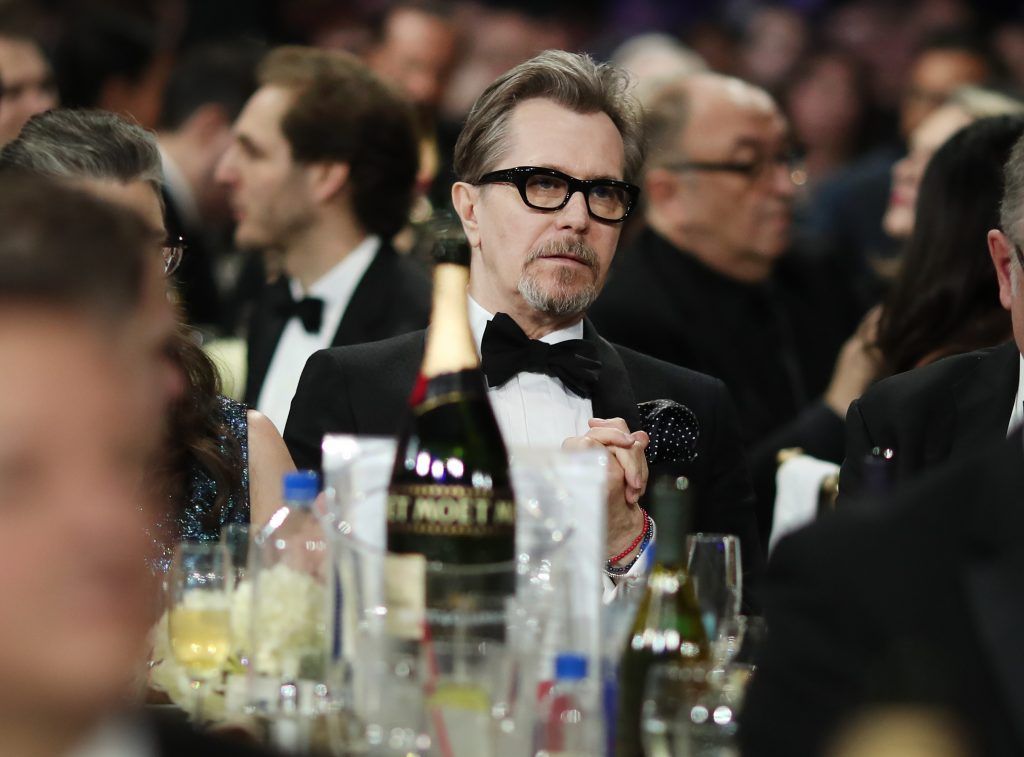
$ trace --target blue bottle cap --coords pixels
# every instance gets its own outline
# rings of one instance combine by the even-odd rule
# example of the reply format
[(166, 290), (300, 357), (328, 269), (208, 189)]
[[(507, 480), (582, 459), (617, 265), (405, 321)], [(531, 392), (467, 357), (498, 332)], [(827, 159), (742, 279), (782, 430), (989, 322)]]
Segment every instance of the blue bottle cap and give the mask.
[(320, 482), (319, 475), (313, 470), (302, 470), (285, 474), (283, 478), (283, 492), (285, 501), (302, 501), (315, 499), (320, 490)]
[(561, 653), (556, 656), (555, 663), (555, 676), (556, 680), (581, 680), (587, 677), (588, 660), (585, 655), (574, 653)]

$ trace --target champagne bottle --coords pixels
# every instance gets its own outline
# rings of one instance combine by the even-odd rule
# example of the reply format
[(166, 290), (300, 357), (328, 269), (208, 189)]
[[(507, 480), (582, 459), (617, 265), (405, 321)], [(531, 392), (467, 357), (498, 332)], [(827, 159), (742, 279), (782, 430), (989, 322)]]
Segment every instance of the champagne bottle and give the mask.
[(692, 494), (684, 479), (665, 477), (655, 482), (649, 502), (651, 515), (657, 528), (653, 566), (620, 662), (618, 724), (616, 731), (616, 756), (631, 757), (642, 755), (641, 710), (647, 673), (653, 664), (672, 664), (685, 666), (706, 670), (710, 655), (708, 642), (694, 588), (687, 571), (686, 539), (692, 518)]
[[(419, 556), (425, 560), (458, 565), (507, 562), (515, 558), (515, 508), (510, 481), (507, 452), (487, 396), (486, 386), (469, 323), (467, 304), (469, 248), (463, 236), (453, 239), (440, 239), (436, 245), (432, 312), (423, 360), (399, 442), (388, 492), (387, 517), (387, 548), (390, 553)], [(454, 591), (509, 595), (514, 589), (512, 572), (505, 576), (489, 576), (476, 587), (426, 586), (426, 606), (443, 603), (442, 593)], [(413, 559), (413, 572), (400, 579), (389, 576), (389, 586), (421, 582)]]

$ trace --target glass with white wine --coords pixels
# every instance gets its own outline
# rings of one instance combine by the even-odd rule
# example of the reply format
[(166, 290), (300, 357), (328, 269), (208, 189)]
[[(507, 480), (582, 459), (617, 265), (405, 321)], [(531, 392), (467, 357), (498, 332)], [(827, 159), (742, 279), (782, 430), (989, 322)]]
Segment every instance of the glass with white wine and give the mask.
[(188, 673), (193, 694), (192, 719), (201, 723), (203, 688), (208, 682), (219, 674), (231, 650), (230, 597), (230, 563), (227, 550), (219, 543), (184, 542), (178, 545), (169, 578), (169, 634), (171, 649), (177, 661)]

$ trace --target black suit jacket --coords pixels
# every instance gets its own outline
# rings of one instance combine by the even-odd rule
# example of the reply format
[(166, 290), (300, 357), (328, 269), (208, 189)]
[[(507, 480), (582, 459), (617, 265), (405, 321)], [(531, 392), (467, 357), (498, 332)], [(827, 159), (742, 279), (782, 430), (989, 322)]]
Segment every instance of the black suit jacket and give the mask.
[(852, 404), (847, 415), (847, 449), (840, 476), (840, 503), (844, 506), (855, 503), (864, 492), (863, 461), (873, 447), (890, 448), (895, 452), (891, 466), (893, 483), (903, 482), (922, 472), (970, 455), (981, 446), (992, 445), (1005, 438), (1019, 379), (1019, 352), (1013, 341), (1000, 346), (949, 357), (923, 367), (890, 377), (878, 383)]
[(610, 340), (671, 363), (723, 379), (738, 407), (741, 431), (751, 465), (763, 538), (767, 540), (772, 520), (777, 450), (798, 445), (815, 457), (840, 462), (843, 455), (843, 420), (818, 399), (828, 384), (840, 346), (856, 327), (862, 307), (829, 264), (793, 252), (780, 259), (770, 280), (756, 285), (737, 282), (711, 269), (649, 228), (643, 230), (633, 246), (618, 253), (608, 282), (590, 314), (596, 326)]
[[(725, 386), (716, 379), (662, 362), (607, 342), (585, 320), (584, 338), (594, 341), (603, 367), (592, 399), (595, 417), (622, 417), (631, 430), (642, 427), (636, 403), (656, 399), (673, 399), (693, 411), (700, 427), (694, 460), (652, 464), (651, 474), (687, 475), (696, 489), (698, 505), (696, 524), (698, 530), (739, 534), (745, 570), (753, 588), (762, 558), (746, 467), (737, 432), (735, 412)], [(422, 331), (375, 343), (323, 350), (311, 356), (303, 371), (283, 436), (298, 467), (320, 468), (322, 435), (332, 432), (371, 435), (398, 434), (422, 358), (425, 335)]]
[[(429, 320), (431, 289), (429, 279), (419, 264), (400, 255), (387, 243), (383, 243), (354, 291), (331, 343), (335, 347), (379, 340), (424, 328)], [(248, 364), (245, 397), (246, 404), (255, 405), (286, 322), (273, 308), (273, 287), (288, 287), (287, 279), (282, 278), (266, 286), (251, 319), (248, 337)]]
[(1024, 465), (1021, 433), (912, 483), (883, 508), (855, 509), (826, 518), (781, 541), (773, 553), (762, 593), (768, 630), (767, 643), (749, 689), (742, 718), (741, 740), (745, 756), (823, 754), (826, 742), (846, 719), (875, 704), (921, 704), (938, 708), (940, 716), (958, 720), (972, 740), (969, 754), (1024, 755), (1024, 513)]

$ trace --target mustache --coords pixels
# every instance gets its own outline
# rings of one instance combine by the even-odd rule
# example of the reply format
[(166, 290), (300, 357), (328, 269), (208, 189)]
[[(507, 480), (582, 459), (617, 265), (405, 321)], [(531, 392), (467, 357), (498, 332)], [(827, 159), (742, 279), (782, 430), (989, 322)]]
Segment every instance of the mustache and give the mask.
[(564, 257), (573, 259), (586, 265), (592, 269), (596, 269), (598, 265), (598, 256), (593, 249), (578, 239), (564, 239), (549, 242), (533, 250), (527, 257), (524, 267), (538, 259), (548, 257)]

